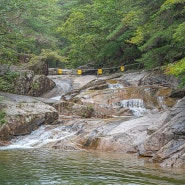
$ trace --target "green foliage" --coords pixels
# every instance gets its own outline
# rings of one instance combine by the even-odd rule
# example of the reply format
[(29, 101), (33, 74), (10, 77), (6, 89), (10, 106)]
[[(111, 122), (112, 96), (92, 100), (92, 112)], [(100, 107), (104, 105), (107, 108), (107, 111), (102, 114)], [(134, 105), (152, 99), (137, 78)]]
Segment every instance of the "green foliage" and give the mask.
[(90, 105), (86, 105), (88, 106), (84, 106), (81, 111), (81, 116), (85, 118), (89, 118), (92, 117), (92, 116), (94, 112), (94, 107)]
[(74, 6), (65, 22), (61, 26), (59, 29), (63, 37), (67, 38), (68, 42), (67, 49), (65, 53), (69, 58), (72, 67), (88, 63), (94, 63), (94, 65), (100, 64), (99, 66), (107, 65), (111, 65), (117, 61), (117, 63), (125, 63), (129, 61), (123, 61), (127, 53), (123, 51), (128, 48), (132, 49), (128, 40), (133, 36), (133, 32), (135, 28), (134, 24), (138, 23), (139, 15), (139, 11), (130, 9), (125, 6), (125, 2), (121, 0), (115, 1), (110, 0), (104, 1), (95, 0), (80, 6)]
[[(145, 32), (141, 32), (141, 43), (136, 40), (136, 44), (138, 44), (139, 48), (142, 52), (142, 57), (138, 61), (142, 62), (146, 67), (150, 68), (163, 65), (182, 59), (185, 55), (184, 50), (185, 52), (185, 47), (183, 43), (184, 41), (184, 18), (185, 14), (184, 9), (185, 4), (184, 0), (172, 0), (160, 1), (158, 0), (158, 8), (155, 8), (155, 12), (149, 16), (147, 21), (143, 25)], [(146, 11), (145, 15), (148, 16), (147, 13)]]
[(33, 90), (38, 90), (39, 86), (39, 83), (35, 82), (32, 82), (31, 87)]
[(141, 45), (144, 39), (143, 36), (144, 38), (144, 29), (143, 28), (139, 26), (139, 28), (138, 26), (135, 32), (133, 37), (131, 38), (129, 42), (133, 44), (140, 45)]
[(181, 83), (180, 85), (182, 88), (185, 84), (185, 58), (184, 58), (179, 61), (173, 64), (166, 65), (168, 66), (165, 68), (165, 73), (167, 74), (171, 74), (175, 75), (175, 76), (180, 78), (181, 79)]
[(6, 113), (2, 108), (0, 111), (0, 126), (7, 123), (6, 117)]
[(0, 77), (0, 90), (6, 92), (12, 92), (13, 94), (14, 88), (14, 83), (18, 75), (16, 72), (8, 71), (6, 74)]
[(162, 11), (171, 9), (175, 8), (175, 6), (179, 5), (177, 4), (182, 4), (183, 5), (185, 3), (184, 0), (167, 0), (162, 4), (161, 9)]
[(185, 71), (185, 58), (183, 58), (183, 59), (173, 64), (169, 64), (167, 68), (166, 67), (166, 72), (170, 74), (175, 74), (173, 75), (179, 76), (179, 75), (184, 73)]
[[(18, 62), (38, 62), (42, 60), (48, 61), (50, 64), (60, 62), (71, 68), (90, 63), (97, 67), (105, 66), (107, 67), (116, 65), (129, 64), (139, 62), (148, 68), (165, 65), (171, 63), (182, 60), (185, 56), (185, 24), (184, 20), (185, 14), (185, 4), (184, 0), (157, 0), (153, 1), (143, 0), (86, 0), (21, 0), (17, 1), (13, 0), (1, 0), (0, 7), (0, 15), (1, 19), (0, 26), (0, 64), (5, 63), (11, 64)], [(1, 86), (4, 90), (9, 89), (11, 85), (1, 77)]]
[(58, 47), (58, 42), (56, 38), (56, 27), (58, 23), (57, 18), (60, 12), (58, 5), (58, 0), (47, 0), (43, 1), (31, 0), (21, 0), (17, 1), (13, 0), (5, 1), (7, 0), (1, 0), (0, 7), (0, 15), (1, 19), (0, 26), (0, 43), (1, 41), (0, 50), (0, 63), (15, 63), (21, 61), (20, 55), (33, 53), (35, 54), (39, 54), (43, 48), (54, 48)]
[(181, 23), (175, 30), (175, 34), (174, 32), (173, 37), (175, 40), (175, 41), (180, 42), (185, 42), (185, 22)]
[(42, 49), (41, 53), (38, 55), (31, 56), (33, 57), (30, 59), (30, 63), (34, 64), (37, 63), (41, 62), (42, 61), (46, 61), (50, 63), (50, 62), (53, 63), (55, 62), (66, 63), (64, 64), (68, 63), (68, 59), (64, 56), (62, 56), (58, 53), (61, 51), (56, 51), (55, 49), (55, 51), (48, 49)]

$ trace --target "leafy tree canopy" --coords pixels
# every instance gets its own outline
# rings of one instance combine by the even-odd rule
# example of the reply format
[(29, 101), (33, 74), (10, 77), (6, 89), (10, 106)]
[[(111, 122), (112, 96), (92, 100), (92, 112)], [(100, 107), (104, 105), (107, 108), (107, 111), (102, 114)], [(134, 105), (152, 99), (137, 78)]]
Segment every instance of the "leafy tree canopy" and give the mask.
[[(185, 55), (185, 0), (156, 0), (154, 1), (142, 0), (57, 0), (0, 0), (0, 63), (12, 63), (25, 62), (33, 56), (43, 56), (43, 51), (55, 54), (54, 60), (60, 56), (63, 60), (67, 58), (69, 68), (91, 63), (96, 67), (111, 66), (116, 66), (126, 64), (141, 63), (143, 67), (150, 68), (166, 65), (168, 70), (172, 71), (183, 67)], [(174, 73), (183, 77), (184, 72), (178, 73)]]

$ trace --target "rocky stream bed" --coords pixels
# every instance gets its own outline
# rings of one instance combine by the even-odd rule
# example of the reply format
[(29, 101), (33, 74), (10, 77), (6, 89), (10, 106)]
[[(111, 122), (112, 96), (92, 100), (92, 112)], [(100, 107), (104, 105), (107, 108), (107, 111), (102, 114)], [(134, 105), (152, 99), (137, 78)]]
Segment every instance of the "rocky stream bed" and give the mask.
[(180, 167), (185, 167), (185, 98), (180, 98), (175, 92), (179, 82), (171, 76), (167, 76), (158, 71), (140, 71), (115, 74), (108, 76), (74, 76), (69, 75), (57, 76), (48, 76), (50, 80), (55, 82), (55, 87), (51, 90), (37, 97), (33, 97), (22, 95), (18, 95), (0, 92), (1, 100), (1, 107), (5, 110), (7, 123), (0, 126), (0, 142), (1, 148), (6, 147), (32, 147), (38, 148), (40, 147), (58, 149), (62, 151), (75, 150), (88, 150), (90, 149), (102, 151), (129, 153), (136, 153), (141, 156), (148, 157), (151, 161), (160, 163), (161, 166)]

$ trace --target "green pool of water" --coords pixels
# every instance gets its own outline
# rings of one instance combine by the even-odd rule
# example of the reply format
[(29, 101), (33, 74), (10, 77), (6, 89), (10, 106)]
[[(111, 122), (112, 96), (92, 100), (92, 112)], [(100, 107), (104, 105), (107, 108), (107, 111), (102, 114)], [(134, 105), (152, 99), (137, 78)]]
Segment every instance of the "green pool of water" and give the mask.
[(34, 149), (28, 149), (20, 150), (14, 149), (12, 150), (0, 150), (0, 185), (56, 185), (103, 185), (120, 184), (129, 185), (181, 185), (185, 184), (185, 170), (170, 169), (166, 168), (161, 168), (148, 162), (148, 160), (131, 155), (117, 154), (93, 152), (65, 152), (58, 150)]

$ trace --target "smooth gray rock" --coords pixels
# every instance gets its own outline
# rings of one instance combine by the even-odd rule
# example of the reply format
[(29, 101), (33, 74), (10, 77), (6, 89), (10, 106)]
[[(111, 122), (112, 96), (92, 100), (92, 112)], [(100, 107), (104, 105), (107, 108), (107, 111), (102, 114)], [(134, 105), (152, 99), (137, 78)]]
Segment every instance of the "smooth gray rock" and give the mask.
[[(179, 161), (179, 154), (181, 155), (185, 155), (185, 102), (185, 98), (183, 98), (172, 108), (170, 114), (169, 114), (167, 119), (163, 122), (163, 126), (160, 128), (145, 140), (138, 148), (140, 155), (145, 156), (149, 156), (153, 157), (153, 160), (158, 162), (162, 162), (163, 167), (164, 166), (178, 166), (185, 167), (185, 162), (183, 159), (180, 164)], [(175, 163), (178, 162), (178, 165)]]
[(9, 140), (16, 136), (29, 134), (34, 130), (38, 129), (39, 126), (43, 124), (57, 124), (58, 122), (58, 113), (55, 108), (54, 108), (49, 105), (45, 104), (38, 100), (30, 97), (11, 94), (5, 93), (0, 93), (1, 99), (0, 106), (6, 113), (6, 117), (7, 123), (0, 125), (0, 140)]

